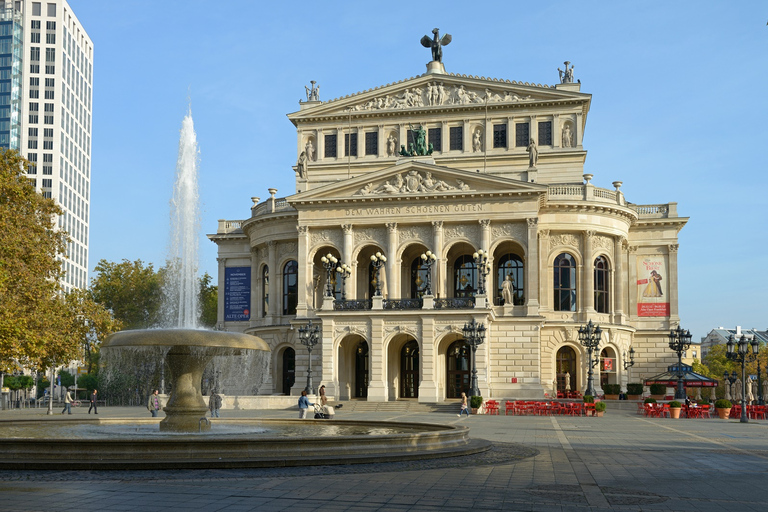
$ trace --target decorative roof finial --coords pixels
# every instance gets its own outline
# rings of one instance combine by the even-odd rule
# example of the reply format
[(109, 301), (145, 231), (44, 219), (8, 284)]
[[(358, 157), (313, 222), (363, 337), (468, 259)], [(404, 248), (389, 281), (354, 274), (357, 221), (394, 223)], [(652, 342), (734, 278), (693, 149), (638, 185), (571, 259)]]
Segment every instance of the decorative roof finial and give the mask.
[(420, 41), (423, 46), (427, 48), (431, 48), (432, 56), (432, 60), (435, 62), (442, 62), (442, 46), (448, 45), (451, 41), (453, 37), (449, 34), (445, 34), (441, 39), (439, 36), (439, 29), (437, 27), (431, 31), (435, 35), (432, 39), (427, 35), (423, 36)]
[(570, 64), (570, 61), (564, 61), (565, 70), (558, 69), (559, 74), (561, 83), (573, 83), (574, 79), (573, 72), (574, 66)]
[(310, 80), (311, 88), (306, 86), (305, 87), (307, 97), (307, 101), (319, 101), (319, 86), (315, 86), (316, 82), (315, 80)]

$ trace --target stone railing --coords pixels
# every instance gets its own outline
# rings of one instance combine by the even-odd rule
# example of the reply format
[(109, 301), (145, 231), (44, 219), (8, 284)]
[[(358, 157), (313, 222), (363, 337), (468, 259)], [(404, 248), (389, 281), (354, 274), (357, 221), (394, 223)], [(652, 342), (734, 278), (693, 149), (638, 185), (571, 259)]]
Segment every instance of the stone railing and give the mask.
[(641, 205), (630, 204), (629, 206), (637, 212), (639, 218), (643, 219), (660, 218), (670, 218), (677, 217), (677, 203), (669, 203), (667, 204)]
[(228, 234), (240, 231), (242, 226), (243, 220), (226, 220), (220, 219), (218, 222), (217, 234)]
[(627, 204), (622, 193), (617, 190), (609, 190), (595, 187), (591, 185), (556, 184), (548, 186), (547, 197), (548, 201), (590, 201), (616, 204), (624, 206)]
[(285, 198), (277, 198), (273, 200), (271, 198), (251, 208), (252, 213), (251, 218), (267, 214), (283, 212), (295, 212), (296, 210), (287, 202)]
[(336, 311), (349, 311), (368, 310), (372, 309), (372, 301), (369, 299), (365, 299), (363, 300), (335, 300), (333, 304)]

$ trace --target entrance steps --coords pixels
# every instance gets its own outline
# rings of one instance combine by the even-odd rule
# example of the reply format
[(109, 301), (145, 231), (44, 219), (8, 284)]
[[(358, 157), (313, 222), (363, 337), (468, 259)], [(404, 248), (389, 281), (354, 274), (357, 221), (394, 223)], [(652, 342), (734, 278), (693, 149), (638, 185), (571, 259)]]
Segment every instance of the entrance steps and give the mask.
[(423, 414), (432, 413), (456, 413), (458, 410), (458, 402), (420, 403), (415, 400), (402, 400), (382, 402), (371, 402), (364, 400), (347, 400), (349, 401), (335, 402), (332, 405), (343, 404), (343, 411), (358, 412), (371, 412), (408, 413), (419, 413)]

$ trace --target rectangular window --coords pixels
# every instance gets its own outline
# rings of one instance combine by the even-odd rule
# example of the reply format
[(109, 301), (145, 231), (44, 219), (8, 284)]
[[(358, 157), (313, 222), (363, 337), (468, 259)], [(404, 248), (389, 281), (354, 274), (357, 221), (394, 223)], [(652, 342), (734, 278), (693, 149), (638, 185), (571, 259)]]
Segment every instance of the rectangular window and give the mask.
[(433, 151), (442, 151), (441, 140), (442, 142), (442, 129), (439, 127), (433, 128), (428, 129), (428, 143), (433, 145)]
[(53, 150), (53, 141), (51, 140), (44, 140), (43, 145), (43, 149), (48, 150)]
[(352, 134), (345, 134), (345, 156), (357, 156), (357, 132)]
[(56, 22), (54, 21), (47, 21), (46, 24), (46, 29), (49, 31), (55, 31), (56, 29)]
[(45, 68), (45, 73), (48, 74), (55, 74), (55, 66), (51, 65), (46, 65)]
[(449, 131), (450, 145), (449, 149), (452, 151), (456, 150), (461, 152), (463, 149), (463, 127), (460, 126), (456, 127), (450, 127)]
[(38, 146), (37, 141), (38, 140), (29, 140), (28, 143), (28, 149), (37, 149)]
[(538, 122), (538, 145), (552, 145), (552, 124), (551, 120), (546, 122)]
[[(55, 85), (55, 80), (52, 78), (45, 78), (45, 87), (54, 87)], [(39, 78), (37, 79), (39, 84)]]
[[(47, 99), (54, 99), (54, 91), (52, 90), (45, 90), (44, 94), (44, 98)], [(32, 92), (31, 90), (30, 92)]]
[(325, 135), (324, 142), (324, 157), (328, 158), (329, 157), (333, 157), (333, 158), (337, 157), (337, 137), (336, 133), (331, 135)]
[(39, 115), (31, 114), (29, 116), (29, 123), (32, 124), (36, 124), (40, 121), (38, 121), (38, 116)]
[(39, 98), (39, 90), (37, 89), (31, 89), (29, 92), (29, 97), (35, 99)]
[(53, 136), (53, 129), (45, 128), (44, 131), (44, 137), (48, 138), (52, 138)]
[(39, 77), (30, 77), (30, 87), (38, 87), (39, 85)]
[(530, 137), (529, 128), (529, 123), (516, 123), (516, 147), (527, 147), (529, 142)]
[(41, 14), (41, 2), (32, 2), (32, 15), (35, 16), (40, 16)]
[(39, 103), (35, 102), (31, 102), (29, 105), (29, 110), (32, 112), (37, 112), (39, 108)]
[(414, 135), (412, 130), (408, 129), (406, 133), (406, 140), (404, 145), (408, 151), (409, 149), (410, 151), (412, 143), (415, 147), (415, 142)]
[(30, 47), (30, 60), (33, 61), (39, 61), (40, 59), (40, 48), (38, 47)]
[(54, 112), (54, 104), (52, 103), (46, 103), (45, 102), (44, 107), (45, 112)]
[(507, 148), (507, 124), (501, 124), (499, 125), (493, 125), (493, 148)]
[(32, 20), (31, 23), (31, 29), (34, 30), (40, 30), (41, 26), (41, 24), (40, 20)]
[(37, 137), (38, 135), (38, 128), (30, 128), (32, 127), (28, 128), (28, 135), (31, 137)]
[(45, 53), (46, 59), (45, 57), (46, 62), (55, 62), (55, 48), (46, 48)]
[(39, 64), (30, 64), (30, 73), (36, 73), (34, 74), (40, 73), (40, 68)]
[[(47, 33), (46, 36), (46, 43), (49, 44), (55, 44), (56, 40), (56, 36), (55, 33)], [(37, 34), (39, 39), (40, 34)]]
[(53, 155), (51, 154), (43, 154), (43, 162), (46, 163), (52, 163)]
[(44, 124), (49, 125), (53, 125), (54, 123), (54, 117), (51, 115), (45, 115), (44, 118)]
[(33, 43), (39, 44), (41, 40), (41, 34), (38, 32), (33, 32), (32, 34), (31, 32), (31, 37), (30, 42)]
[(56, 4), (54, 3), (48, 3), (47, 6), (47, 16), (50, 17), (55, 17), (56, 15)]
[(52, 175), (52, 166), (43, 166), (43, 175)]
[(365, 155), (378, 155), (378, 131), (372, 132), (365, 132)]
[(43, 179), (42, 182), (42, 187), (45, 188), (51, 188), (52, 186), (52, 179)]

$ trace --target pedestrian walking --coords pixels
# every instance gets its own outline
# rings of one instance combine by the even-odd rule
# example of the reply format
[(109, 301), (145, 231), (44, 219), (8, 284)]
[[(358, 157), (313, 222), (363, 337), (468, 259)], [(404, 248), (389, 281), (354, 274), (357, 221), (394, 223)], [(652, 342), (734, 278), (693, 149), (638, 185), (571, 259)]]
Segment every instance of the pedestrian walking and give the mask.
[(461, 396), (462, 400), (459, 414), (456, 416), (461, 417), (462, 413), (466, 413), (468, 419), (470, 415), (467, 401), (468, 402), (466, 394), (462, 391)]
[(158, 411), (161, 409), (159, 396), (159, 392), (156, 388), (149, 397), (147, 407), (151, 413), (152, 417), (157, 417)]
[(305, 419), (307, 415), (307, 411), (309, 406), (314, 406), (315, 404), (308, 401), (307, 395), (307, 391), (303, 390), (300, 397), (298, 401), (299, 413), (299, 419)]
[(65, 414), (65, 412), (66, 412), (71, 415), (72, 414), (71, 410), (72, 398), (69, 390), (67, 389), (64, 399), (64, 409), (63, 409), (61, 414)]
[(217, 394), (214, 389), (211, 393), (209, 400), (209, 409), (211, 413), (211, 417), (220, 418), (219, 411), (222, 405), (222, 400), (221, 396)]
[(92, 408), (94, 410), (94, 414), (98, 414), (97, 409), (97, 391), (95, 388), (90, 396), (90, 406), (88, 412), (89, 415), (91, 411)]

